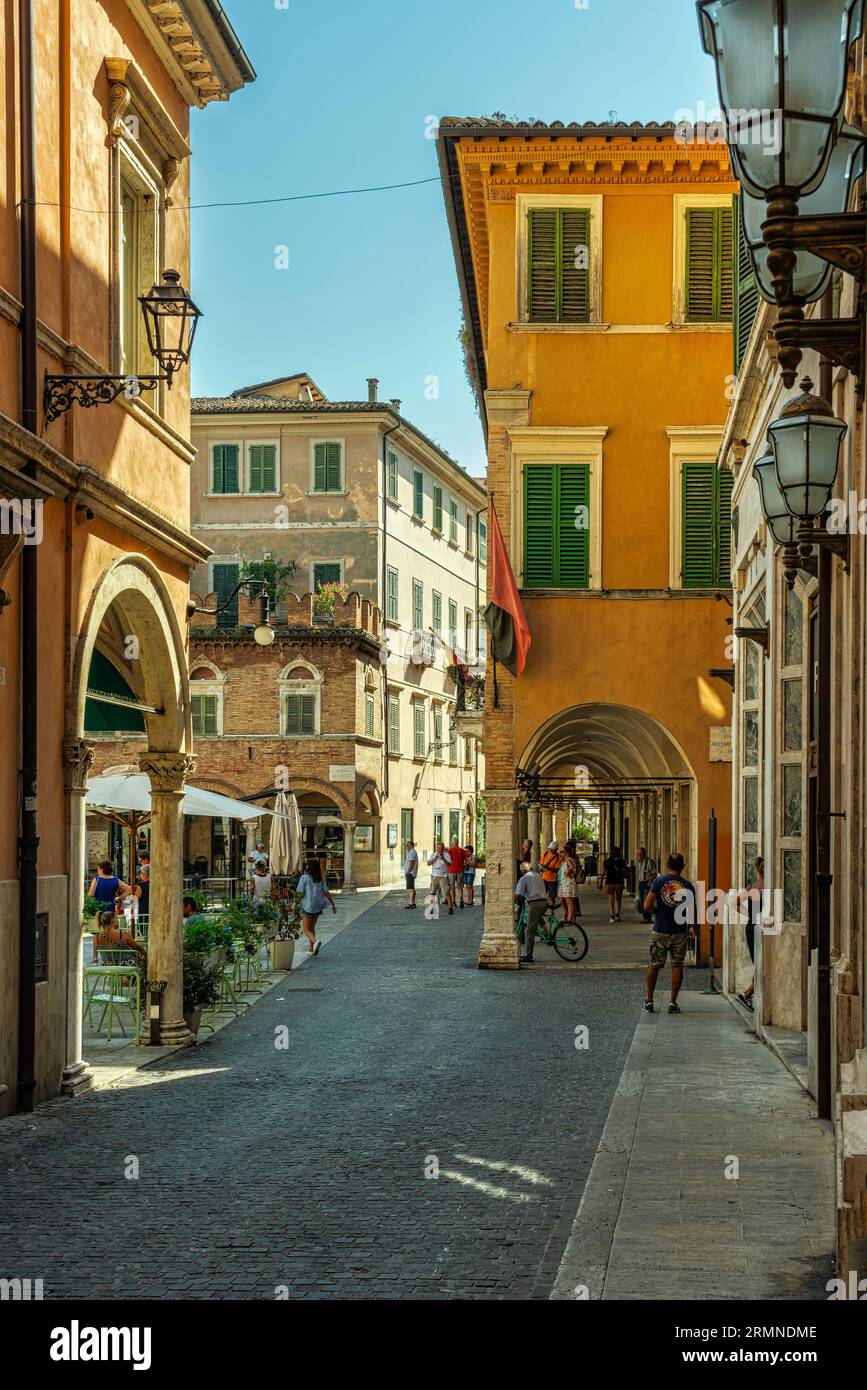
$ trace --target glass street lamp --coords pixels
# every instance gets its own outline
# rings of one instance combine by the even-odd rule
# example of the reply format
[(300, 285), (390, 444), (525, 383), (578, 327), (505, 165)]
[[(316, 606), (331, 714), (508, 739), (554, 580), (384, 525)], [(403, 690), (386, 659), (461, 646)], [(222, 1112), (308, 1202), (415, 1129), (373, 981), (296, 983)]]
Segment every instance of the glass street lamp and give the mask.
[[(798, 216), (804, 219), (820, 216), (840, 215), (848, 212), (855, 180), (864, 173), (867, 142), (861, 130), (845, 124), (834, 146), (824, 179), (818, 188), (800, 201)], [(745, 239), (756, 274), (759, 291), (768, 302), (776, 303), (772, 273), (768, 261), (770, 249), (764, 240), (762, 229), (768, 215), (767, 203), (742, 190), (741, 196), (742, 224)], [(804, 249), (798, 249), (792, 274), (791, 293), (802, 303), (812, 302), (821, 297), (827, 287), (832, 270), (830, 262)], [(798, 227), (786, 227), (786, 234)]]
[(768, 428), (777, 479), (785, 506), (792, 517), (814, 520), (826, 511), (837, 472), (840, 444), (848, 429), (847, 423), (835, 417), (829, 403), (813, 393), (813, 383), (806, 377), (801, 384), (802, 394), (788, 403), (779, 416)]
[(182, 284), (179, 271), (168, 269), (163, 272), (163, 283), (153, 285), (147, 296), (138, 297), (143, 311), (149, 351), (165, 374), (169, 387), (176, 371), (188, 362), (201, 313)]
[(821, 183), (841, 124), (849, 49), (862, 32), (863, 0), (696, 0), (703, 46), (715, 62), (719, 98), (726, 120), (733, 168), (744, 189), (757, 198), (784, 192), (793, 199), (810, 194)]
[(796, 574), (799, 569), (811, 574), (817, 573), (817, 564), (812, 555), (812, 545), (805, 544), (806, 538), (799, 534), (799, 523), (788, 511), (777, 479), (773, 453), (769, 451), (753, 465), (753, 472), (759, 487), (762, 509), (772, 540), (782, 548), (783, 571), (788, 588), (793, 588)]

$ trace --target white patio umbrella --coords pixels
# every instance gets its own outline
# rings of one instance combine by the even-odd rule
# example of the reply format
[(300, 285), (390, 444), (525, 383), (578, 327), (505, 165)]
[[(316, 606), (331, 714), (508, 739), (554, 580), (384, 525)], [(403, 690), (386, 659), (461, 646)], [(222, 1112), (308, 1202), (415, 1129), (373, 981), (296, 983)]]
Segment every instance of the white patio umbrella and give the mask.
[[(147, 775), (140, 772), (110, 772), (89, 780), (85, 799), (88, 806), (109, 811), (149, 814), (151, 810), (151, 788)], [(243, 821), (257, 819), (263, 815), (275, 815), (275, 811), (235, 800), (221, 794), (190, 786), (186, 786), (182, 806), (184, 815), (218, 818), (225, 817)]]
[(299, 807), (294, 793), (289, 793), (286, 799), (287, 803), (286, 812), (288, 818), (289, 840), (289, 856), (290, 872), (299, 872), (303, 866), (303, 835)]
[(279, 816), (272, 823), (269, 847), (269, 861), (271, 873), (283, 877), (294, 870), (290, 860), (290, 822), (287, 814), (288, 808), (288, 800), (286, 792), (282, 790), (277, 795), (275, 809)]

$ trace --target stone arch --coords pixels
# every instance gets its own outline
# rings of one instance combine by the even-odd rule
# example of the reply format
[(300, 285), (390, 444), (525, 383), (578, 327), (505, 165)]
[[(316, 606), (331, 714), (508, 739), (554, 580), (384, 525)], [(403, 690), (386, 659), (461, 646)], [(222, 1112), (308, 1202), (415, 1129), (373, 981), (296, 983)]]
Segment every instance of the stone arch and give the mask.
[[(356, 814), (368, 814), (377, 818), (381, 813), (381, 799), (379, 791), (373, 779), (368, 779), (359, 790), (356, 800)], [(361, 805), (362, 799), (367, 796), (371, 808), (369, 812), (364, 811)]]
[(191, 747), (191, 718), (184, 641), (164, 578), (147, 557), (137, 554), (119, 555), (105, 570), (95, 586), (81, 625), (73, 666), (68, 716), (68, 737), (82, 738), (84, 733), (84, 713), (90, 664), (102, 623), (111, 610), (125, 632), (139, 637), (139, 684), (143, 702), (162, 712), (144, 715), (150, 751), (177, 752)]
[(297, 777), (293, 775), (290, 778), (292, 791), (296, 794), (314, 794), (321, 795), (334, 803), (342, 819), (353, 820), (353, 807), (348, 796), (336, 784), (311, 777)]
[[(282, 683), (296, 680), (306, 683), (322, 684), (325, 678), (323, 673), (312, 660), (298, 656), (292, 660), (278, 673), (277, 680)], [(298, 675), (299, 670), (305, 674)]]
[(190, 681), (207, 680), (225, 683), (227, 679), (226, 674), (212, 660), (202, 657), (197, 659), (190, 672)]

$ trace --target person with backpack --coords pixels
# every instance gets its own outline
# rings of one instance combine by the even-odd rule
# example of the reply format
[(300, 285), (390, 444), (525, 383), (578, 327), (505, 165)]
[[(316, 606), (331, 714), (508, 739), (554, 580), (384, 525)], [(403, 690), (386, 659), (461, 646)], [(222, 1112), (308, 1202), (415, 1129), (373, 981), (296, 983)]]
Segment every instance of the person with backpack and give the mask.
[(667, 860), (667, 872), (656, 877), (650, 886), (645, 902), (646, 911), (654, 913), (654, 924), (651, 936), (650, 961), (646, 976), (646, 998), (643, 1008), (646, 1013), (654, 1013), (653, 999), (659, 970), (665, 965), (668, 955), (671, 962), (671, 991), (668, 1014), (681, 1013), (677, 1000), (683, 979), (683, 969), (688, 939), (695, 938), (696, 896), (694, 885), (683, 876), (684, 858), (678, 853), (672, 853)]
[(555, 907), (557, 899), (557, 885), (561, 859), (558, 849), (558, 841), (551, 841), (539, 864), (539, 870), (545, 885), (550, 907)]
[(643, 846), (638, 849), (636, 864), (636, 909), (644, 922), (648, 924), (652, 921), (650, 914), (645, 911), (644, 904), (650, 885), (658, 872), (658, 867), (655, 860), (647, 854), (647, 849)]
[(609, 857), (605, 859), (603, 866), (603, 873), (600, 883), (600, 887), (604, 886), (607, 890), (609, 902), (609, 923), (619, 922), (621, 918), (622, 897), (625, 885), (627, 873), (627, 866), (623, 858), (619, 847), (614, 847)]

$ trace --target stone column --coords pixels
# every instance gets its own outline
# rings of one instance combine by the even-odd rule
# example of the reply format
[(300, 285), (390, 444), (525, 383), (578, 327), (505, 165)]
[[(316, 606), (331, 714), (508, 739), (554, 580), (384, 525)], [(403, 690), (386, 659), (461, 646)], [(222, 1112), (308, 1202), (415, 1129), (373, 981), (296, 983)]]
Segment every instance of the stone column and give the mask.
[(149, 777), (151, 788), (151, 875), (147, 978), (168, 982), (162, 1000), (160, 1038), (163, 1045), (186, 1045), (194, 1039), (183, 1020), (183, 940), (182, 917), (183, 882), (183, 818), (182, 805), (185, 782), (196, 766), (196, 758), (183, 752), (148, 752), (139, 758), (140, 769)]
[(554, 832), (553, 836), (557, 841), (561, 850), (568, 836), (568, 810), (566, 806), (561, 804), (555, 808), (553, 820)]
[(62, 1076), (62, 1094), (74, 1097), (91, 1089), (94, 1076), (82, 1058), (83, 977), (82, 972), (82, 915), (83, 883), (86, 870), (86, 814), (85, 799), (87, 778), (94, 759), (95, 746), (81, 739), (69, 738), (63, 742), (64, 779), (69, 811), (68, 861), (67, 969), (66, 1061)]
[(344, 874), (342, 892), (351, 894), (358, 892), (354, 880), (354, 832), (357, 822), (349, 820), (342, 820), (344, 835)]
[(533, 851), (534, 862), (538, 860), (540, 849), (541, 827), (541, 808), (539, 804), (533, 802), (528, 809), (528, 832), (527, 836), (533, 843)]
[(546, 850), (548, 845), (554, 837), (553, 828), (553, 812), (549, 807), (543, 806), (541, 809), (541, 819), (539, 852), (540, 856)]
[(519, 969), (519, 945), (514, 930), (514, 900), (516, 851), (515, 830), (517, 795), (515, 790), (485, 791), (487, 821), (484, 930), (478, 961), (479, 968)]

